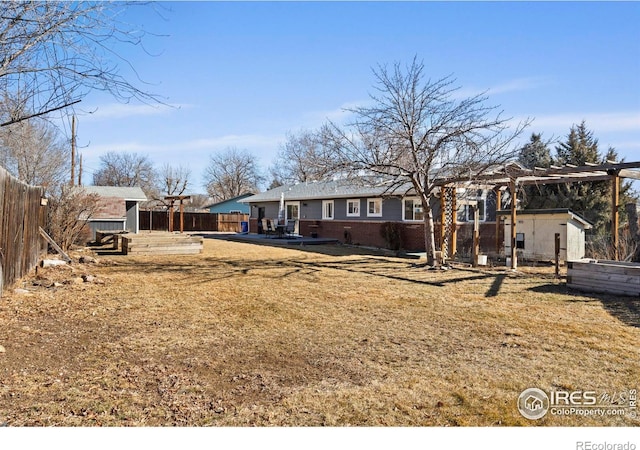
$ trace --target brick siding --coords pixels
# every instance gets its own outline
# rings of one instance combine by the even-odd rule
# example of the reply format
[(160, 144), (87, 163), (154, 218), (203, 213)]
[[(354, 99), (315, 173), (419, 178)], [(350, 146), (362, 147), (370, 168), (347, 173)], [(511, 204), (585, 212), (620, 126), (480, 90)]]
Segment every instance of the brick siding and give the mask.
[[(388, 244), (381, 233), (381, 228), (387, 222), (381, 221), (303, 220), (299, 221), (299, 233), (307, 238), (316, 232), (318, 237), (336, 239), (343, 243), (381, 248), (387, 248)], [(402, 249), (409, 251), (424, 251), (424, 225), (420, 223), (393, 222), (399, 224), (402, 245)], [(495, 222), (485, 222), (480, 224), (480, 248), (483, 253), (495, 254), (496, 227)], [(473, 236), (473, 223), (460, 223), (458, 227), (457, 245), (458, 253), (462, 255), (470, 255), (472, 250)], [(254, 233), (258, 231), (258, 220), (253, 217), (250, 221), (250, 232)], [(503, 243), (503, 227), (500, 227), (500, 242)], [(439, 230), (439, 223), (435, 223), (437, 236)]]

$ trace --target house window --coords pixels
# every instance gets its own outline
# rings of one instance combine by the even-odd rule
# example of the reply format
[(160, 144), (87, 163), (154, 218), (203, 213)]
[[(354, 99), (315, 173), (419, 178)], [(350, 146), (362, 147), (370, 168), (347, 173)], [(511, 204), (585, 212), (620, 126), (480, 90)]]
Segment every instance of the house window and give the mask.
[(346, 216), (349, 217), (359, 217), (360, 215), (360, 200), (358, 199), (349, 199), (351, 200), (347, 200), (347, 209)]
[(334, 219), (334, 201), (332, 200), (324, 200), (322, 203), (322, 219), (326, 220), (330, 220)]
[(525, 249), (525, 234), (523, 233), (516, 233), (516, 249)]
[(459, 222), (474, 222), (474, 207), (477, 207), (479, 212), (479, 221), (486, 221), (486, 197), (479, 197), (476, 199), (472, 199), (471, 204), (467, 203), (463, 203), (459, 205), (457, 218)]
[(424, 221), (424, 213), (421, 201), (416, 198), (408, 198), (404, 200), (404, 207), (403, 220), (408, 221)]
[(382, 217), (382, 198), (376, 198), (374, 199), (367, 199), (367, 217)]

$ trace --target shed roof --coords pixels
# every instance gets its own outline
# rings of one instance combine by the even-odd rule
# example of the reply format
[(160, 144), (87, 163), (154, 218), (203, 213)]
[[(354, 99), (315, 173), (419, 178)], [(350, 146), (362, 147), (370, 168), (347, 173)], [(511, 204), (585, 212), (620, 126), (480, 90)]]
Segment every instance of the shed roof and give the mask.
[(140, 187), (127, 187), (105, 186), (83, 186), (83, 189), (88, 193), (98, 194), (101, 197), (111, 197), (122, 198), (127, 201), (148, 201), (146, 196)]
[[(539, 209), (521, 210), (517, 210), (517, 216), (519, 217), (523, 215), (568, 215), (569, 218), (574, 220), (582, 224), (585, 229), (590, 229), (594, 226), (587, 219), (569, 209), (565, 208), (553, 208), (551, 209)], [(499, 210), (495, 212), (497, 216), (507, 216), (511, 214), (511, 210)]]

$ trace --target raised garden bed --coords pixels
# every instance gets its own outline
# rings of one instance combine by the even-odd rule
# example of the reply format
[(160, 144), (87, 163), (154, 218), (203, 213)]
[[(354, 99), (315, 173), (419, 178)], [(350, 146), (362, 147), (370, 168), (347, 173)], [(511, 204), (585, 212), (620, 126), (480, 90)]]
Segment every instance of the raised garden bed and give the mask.
[(573, 261), (568, 262), (567, 283), (567, 287), (583, 291), (632, 296), (640, 296), (640, 264), (636, 263), (603, 260), (583, 259), (585, 260)]

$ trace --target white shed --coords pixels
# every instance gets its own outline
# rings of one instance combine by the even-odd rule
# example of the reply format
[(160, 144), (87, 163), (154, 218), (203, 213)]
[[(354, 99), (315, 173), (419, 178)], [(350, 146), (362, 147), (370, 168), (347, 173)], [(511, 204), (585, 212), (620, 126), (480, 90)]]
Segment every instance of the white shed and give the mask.
[[(521, 257), (526, 259), (543, 261), (555, 259), (555, 234), (560, 233), (560, 261), (569, 261), (581, 259), (585, 257), (585, 231), (593, 227), (587, 220), (568, 209), (548, 209), (546, 210), (517, 210), (516, 229), (516, 250)], [(511, 212), (506, 210), (496, 212), (498, 216), (504, 216), (505, 255), (511, 255)]]

